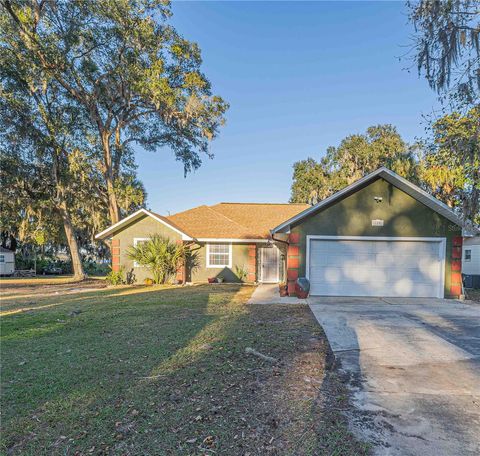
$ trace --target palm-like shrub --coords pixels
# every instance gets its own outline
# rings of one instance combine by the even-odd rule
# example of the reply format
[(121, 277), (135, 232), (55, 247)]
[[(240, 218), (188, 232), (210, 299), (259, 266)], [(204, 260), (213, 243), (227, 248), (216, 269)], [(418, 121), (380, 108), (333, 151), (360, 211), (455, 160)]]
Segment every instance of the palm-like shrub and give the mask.
[(178, 268), (184, 265), (189, 253), (188, 247), (183, 244), (178, 244), (166, 238), (159, 235), (152, 235), (148, 241), (143, 242), (131, 247), (127, 252), (127, 256), (132, 260), (145, 267), (151, 272), (153, 280), (155, 284), (164, 283), (170, 277), (175, 274)]

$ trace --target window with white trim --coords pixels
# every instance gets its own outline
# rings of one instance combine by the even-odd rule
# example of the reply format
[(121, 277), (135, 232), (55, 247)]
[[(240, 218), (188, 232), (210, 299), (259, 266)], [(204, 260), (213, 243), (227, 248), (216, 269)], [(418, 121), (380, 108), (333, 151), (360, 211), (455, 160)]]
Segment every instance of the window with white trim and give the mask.
[(5, 261), (5, 255), (0, 255), (0, 263), (4, 263)]
[(232, 267), (232, 244), (207, 244), (206, 259), (206, 268), (213, 268)]
[(464, 252), (464, 258), (465, 262), (470, 262), (471, 260), (471, 251), (470, 249), (466, 249)]
[[(143, 243), (144, 243), (150, 240), (150, 238), (134, 238), (134, 246), (136, 247), (138, 244)], [(143, 267), (143, 266), (135, 261), (134, 262), (134, 267)]]

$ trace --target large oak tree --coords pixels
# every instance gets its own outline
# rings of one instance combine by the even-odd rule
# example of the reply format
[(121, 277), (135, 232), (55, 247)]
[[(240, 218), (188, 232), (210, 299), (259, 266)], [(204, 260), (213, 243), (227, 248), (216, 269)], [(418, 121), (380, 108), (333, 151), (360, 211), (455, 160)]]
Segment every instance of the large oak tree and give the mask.
[(168, 2), (157, 0), (55, 0), (2, 0), (2, 45), (59, 84), (68, 100), (77, 106), (95, 129), (101, 150), (101, 169), (107, 190), (110, 222), (115, 224), (120, 218), (117, 187), (122, 163), (132, 159), (132, 147), (135, 143), (150, 151), (167, 146), (183, 164), (185, 173), (200, 166), (202, 153), (209, 155), (209, 141), (214, 138), (223, 122), (227, 105), (220, 97), (212, 95), (210, 82), (201, 71), (201, 55), (197, 45), (183, 38), (167, 21), (171, 13)]

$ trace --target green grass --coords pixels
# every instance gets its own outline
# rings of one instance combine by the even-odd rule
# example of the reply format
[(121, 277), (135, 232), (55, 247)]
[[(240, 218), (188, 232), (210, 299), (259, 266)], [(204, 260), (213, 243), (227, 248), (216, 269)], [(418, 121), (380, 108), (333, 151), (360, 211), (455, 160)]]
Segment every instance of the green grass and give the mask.
[[(347, 393), (333, 372), (327, 372), (328, 343), (306, 306), (249, 306), (245, 304), (252, 291), (252, 287), (235, 285), (204, 285), (188, 287), (128, 287), (92, 289), (85, 285), (86, 289), (63, 294), (64, 289), (59, 286), (59, 294), (9, 289), (3, 301), (2, 334), (2, 421), (1, 450), (3, 454), (44, 455), (120, 454), (124, 455), (265, 454), (306, 454), (351, 455), (367, 454), (368, 448), (348, 434), (341, 410), (349, 407)], [(246, 346), (279, 359), (274, 365), (245, 353)]]

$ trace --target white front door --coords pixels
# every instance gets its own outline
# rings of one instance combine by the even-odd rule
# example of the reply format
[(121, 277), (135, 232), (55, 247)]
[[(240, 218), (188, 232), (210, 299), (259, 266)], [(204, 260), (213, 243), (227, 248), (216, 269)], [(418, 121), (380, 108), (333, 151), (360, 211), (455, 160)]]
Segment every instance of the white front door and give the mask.
[(274, 283), (279, 281), (279, 252), (278, 248), (274, 245), (267, 247), (261, 247), (261, 282), (267, 282)]
[(309, 240), (307, 267), (307, 273), (311, 286), (310, 295), (343, 296), (425, 297), (443, 297), (443, 288), (445, 244), (442, 238), (358, 238), (325, 238), (312, 236)]

